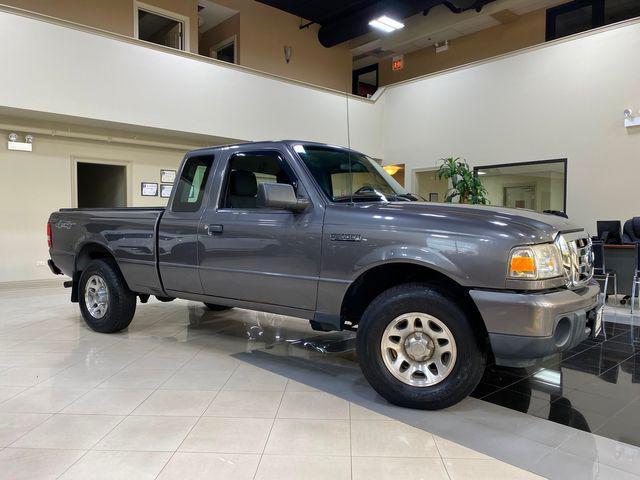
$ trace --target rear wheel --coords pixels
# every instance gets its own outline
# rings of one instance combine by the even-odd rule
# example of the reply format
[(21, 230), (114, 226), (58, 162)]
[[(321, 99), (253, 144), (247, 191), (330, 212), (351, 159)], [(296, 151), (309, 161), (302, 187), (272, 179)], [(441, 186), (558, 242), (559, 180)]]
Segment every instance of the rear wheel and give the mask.
[(403, 407), (425, 409), (441, 409), (458, 403), (473, 391), (481, 379), (485, 365), (485, 358), (465, 311), (443, 292), (427, 284), (407, 284), (389, 289), (378, 296), (365, 311), (358, 326), (357, 339), (358, 359), (365, 376), (374, 389), (390, 402)]
[(231, 309), (232, 307), (214, 304), (205, 302), (204, 304), (209, 310), (214, 311), (222, 311)]
[(99, 259), (93, 261), (83, 270), (79, 283), (79, 303), (82, 315), (89, 327), (98, 332), (105, 333), (112, 333), (120, 331), (128, 327), (135, 313), (136, 305), (136, 295), (129, 290), (115, 262), (109, 260)]

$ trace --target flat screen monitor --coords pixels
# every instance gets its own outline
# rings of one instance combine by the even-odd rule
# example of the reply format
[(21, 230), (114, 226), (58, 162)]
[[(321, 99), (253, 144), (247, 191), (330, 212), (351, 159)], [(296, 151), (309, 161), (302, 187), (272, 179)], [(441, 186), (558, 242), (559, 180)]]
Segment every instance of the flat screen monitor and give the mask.
[(621, 233), (621, 222), (616, 220), (617, 221), (597, 221), (597, 234), (599, 239), (608, 244), (622, 244)]

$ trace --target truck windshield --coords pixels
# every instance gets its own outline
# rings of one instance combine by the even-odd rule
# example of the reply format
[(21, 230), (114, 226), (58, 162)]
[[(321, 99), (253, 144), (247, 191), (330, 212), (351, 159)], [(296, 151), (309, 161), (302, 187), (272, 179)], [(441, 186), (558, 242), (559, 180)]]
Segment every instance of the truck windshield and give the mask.
[(294, 149), (311, 173), (326, 195), (334, 202), (365, 201), (413, 201), (420, 199), (409, 193), (374, 161), (365, 155), (355, 152), (336, 148), (313, 145), (294, 145)]

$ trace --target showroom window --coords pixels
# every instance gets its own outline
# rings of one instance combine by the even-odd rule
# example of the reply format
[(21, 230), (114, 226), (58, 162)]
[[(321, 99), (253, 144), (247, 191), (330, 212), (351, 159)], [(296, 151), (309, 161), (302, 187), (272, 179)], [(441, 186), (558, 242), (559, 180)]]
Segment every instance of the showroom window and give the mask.
[(280, 183), (292, 185), (296, 189), (294, 177), (289, 167), (278, 152), (249, 152), (237, 153), (230, 158), (225, 181), (225, 194), (220, 206), (226, 208), (257, 209), (257, 193), (258, 185), (265, 183)]
[(595, 28), (640, 16), (640, 1), (636, 0), (576, 0), (548, 9), (547, 13), (546, 37), (547, 41), (582, 32)]
[(139, 2), (134, 2), (134, 36), (138, 39), (164, 46), (182, 50), (189, 50), (189, 18), (172, 12)]
[(182, 170), (178, 184), (177, 184), (175, 197), (172, 206), (172, 210), (176, 212), (195, 212), (199, 210), (202, 203), (207, 180), (214, 158), (212, 155), (191, 157), (187, 160)]
[(480, 176), (483, 184), (487, 190), (487, 197), (492, 205), (513, 208), (521, 208), (539, 211), (557, 211), (566, 212), (567, 159), (552, 160), (483, 166), (473, 168), (475, 173)]

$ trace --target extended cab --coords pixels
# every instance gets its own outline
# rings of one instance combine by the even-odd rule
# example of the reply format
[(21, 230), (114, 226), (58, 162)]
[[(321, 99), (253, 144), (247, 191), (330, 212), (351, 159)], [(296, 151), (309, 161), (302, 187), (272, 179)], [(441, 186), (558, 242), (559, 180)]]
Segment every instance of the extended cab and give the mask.
[(70, 275), (73, 298), (90, 328), (105, 333), (121, 331), (132, 321), (138, 298), (144, 303), (152, 295), (164, 301), (180, 298), (203, 302), (212, 310), (241, 307), (308, 319), (315, 330), (357, 330), (357, 356), (366, 378), (379, 393), (393, 403), (414, 408), (442, 408), (460, 401), (477, 386), (487, 361), (509, 366), (522, 366), (571, 347), (600, 331), (602, 311), (597, 283), (592, 280), (593, 262), (589, 235), (564, 218), (522, 210), (454, 204), (425, 203), (403, 189), (376, 162), (353, 150), (309, 142), (283, 141), (215, 147), (189, 152), (183, 161), (167, 208), (65, 209), (52, 213), (48, 225), (52, 272)]

